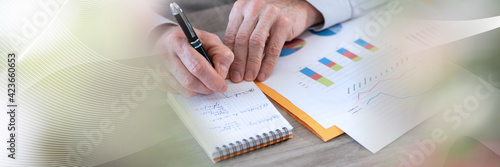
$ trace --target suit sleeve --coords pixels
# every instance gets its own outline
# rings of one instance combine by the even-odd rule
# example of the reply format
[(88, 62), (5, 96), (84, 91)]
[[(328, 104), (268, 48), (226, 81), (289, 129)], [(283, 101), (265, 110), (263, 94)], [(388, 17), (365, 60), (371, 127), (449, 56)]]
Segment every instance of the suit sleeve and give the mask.
[(311, 29), (318, 31), (325, 29), (334, 25), (345, 21), (355, 17), (361, 16), (369, 11), (382, 5), (389, 0), (306, 0), (314, 7), (323, 15), (324, 21), (322, 24), (311, 27)]

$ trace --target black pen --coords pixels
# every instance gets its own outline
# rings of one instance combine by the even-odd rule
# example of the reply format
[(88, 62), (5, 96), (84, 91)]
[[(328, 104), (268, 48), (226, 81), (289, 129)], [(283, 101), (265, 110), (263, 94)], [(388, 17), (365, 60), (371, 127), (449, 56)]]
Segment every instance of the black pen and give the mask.
[(205, 57), (212, 67), (214, 67), (214, 65), (206, 53), (199, 38), (198, 37), (195, 32), (189, 21), (184, 13), (177, 3), (174, 2), (170, 4), (171, 11), (187, 38), (190, 43), (199, 53)]

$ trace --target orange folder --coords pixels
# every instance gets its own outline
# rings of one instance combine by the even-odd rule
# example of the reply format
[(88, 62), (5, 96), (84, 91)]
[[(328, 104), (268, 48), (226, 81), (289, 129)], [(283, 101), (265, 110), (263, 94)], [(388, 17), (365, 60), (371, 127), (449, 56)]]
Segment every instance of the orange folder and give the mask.
[(325, 142), (338, 136), (345, 133), (336, 126), (333, 126), (327, 129), (324, 128), (316, 121), (306, 113), (297, 107), (287, 99), (283, 96), (273, 89), (262, 83), (255, 80), (256, 85), (270, 98), (286, 111), (299, 122), (303, 125), (310, 130)]

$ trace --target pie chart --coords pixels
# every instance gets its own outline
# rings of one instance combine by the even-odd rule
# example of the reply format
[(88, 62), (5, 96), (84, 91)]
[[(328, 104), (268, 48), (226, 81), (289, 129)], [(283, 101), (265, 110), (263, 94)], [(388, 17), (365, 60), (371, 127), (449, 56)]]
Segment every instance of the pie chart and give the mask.
[(324, 30), (320, 31), (316, 31), (310, 30), (310, 32), (316, 35), (323, 36), (332, 36), (337, 34), (342, 30), (342, 26), (341, 24), (337, 24), (333, 26)]
[(297, 38), (289, 42), (286, 42), (280, 54), (280, 57), (284, 57), (292, 54), (298, 51), (303, 48), (306, 44), (306, 41), (302, 40), (304, 39)]

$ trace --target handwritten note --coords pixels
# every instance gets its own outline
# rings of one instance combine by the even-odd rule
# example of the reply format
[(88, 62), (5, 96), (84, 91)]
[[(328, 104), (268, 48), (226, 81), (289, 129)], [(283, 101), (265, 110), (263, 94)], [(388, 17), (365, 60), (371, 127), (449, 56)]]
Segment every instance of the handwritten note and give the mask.
[(185, 121), (195, 133), (205, 138), (210, 140), (209, 143), (218, 146), (237, 141), (258, 135), (286, 127), (288, 129), (292, 129), (288, 122), (286, 121), (273, 105), (253, 82), (244, 82), (239, 84), (235, 84), (228, 81), (228, 87), (227, 96), (217, 93), (206, 95), (201, 95), (191, 98), (186, 98), (179, 95), (175, 97), (182, 106), (183, 112), (179, 114)]
[[(269, 101), (263, 101), (259, 103), (254, 105), (250, 105), (242, 104), (240, 103), (247, 103), (247, 101), (252, 101), (259, 92), (255, 91), (256, 88), (251, 87), (244, 89), (235, 89), (228, 93), (228, 95), (222, 98), (218, 98), (219, 95), (209, 95), (196, 97), (192, 100), (199, 104), (204, 104), (195, 109), (196, 113), (197, 113), (204, 118), (211, 120), (212, 123), (209, 129), (212, 131), (238, 131), (242, 129), (240, 125), (252, 126), (263, 122), (266, 120), (273, 120), (268, 118), (258, 120), (244, 119), (240, 119), (240, 117), (245, 118), (250, 118), (259, 112), (266, 110), (269, 105), (271, 105)], [(271, 117), (275, 119), (279, 118), (276, 114)], [(242, 101), (238, 103), (234, 103), (234, 101)]]

